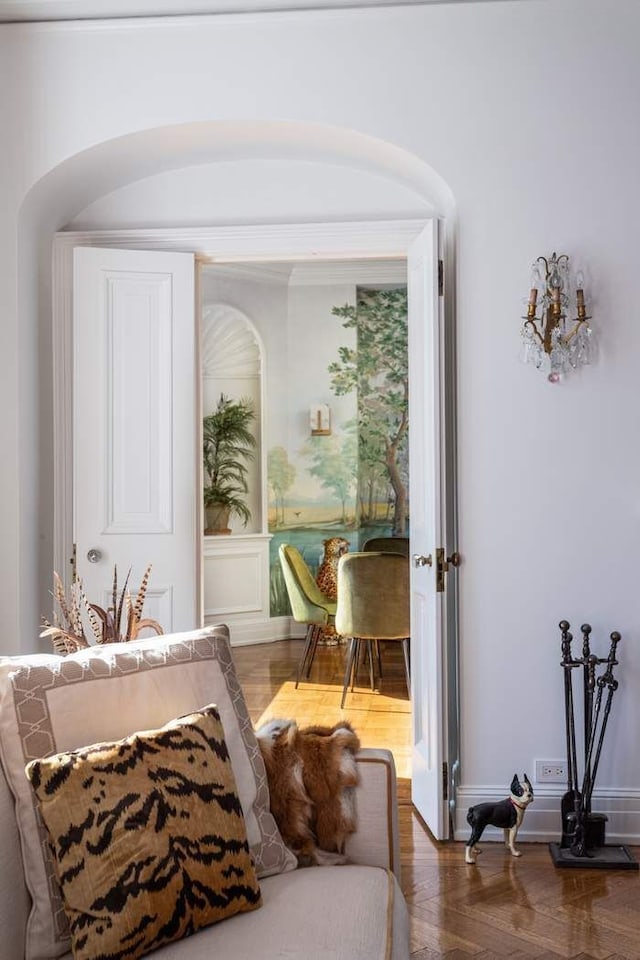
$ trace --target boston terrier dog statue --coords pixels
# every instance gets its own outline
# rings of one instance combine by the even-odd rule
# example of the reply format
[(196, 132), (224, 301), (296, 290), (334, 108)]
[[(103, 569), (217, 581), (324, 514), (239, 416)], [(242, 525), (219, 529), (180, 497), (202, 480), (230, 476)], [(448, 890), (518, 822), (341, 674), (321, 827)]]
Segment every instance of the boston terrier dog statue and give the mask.
[(465, 848), (465, 862), (474, 865), (476, 856), (480, 851), (478, 843), (484, 830), (488, 825), (504, 829), (504, 842), (514, 857), (520, 857), (521, 853), (515, 847), (516, 836), (523, 820), (525, 811), (534, 798), (532, 786), (526, 774), (521, 782), (515, 773), (510, 788), (510, 797), (496, 803), (488, 802), (478, 804), (469, 808), (467, 820), (472, 829), (471, 836)]

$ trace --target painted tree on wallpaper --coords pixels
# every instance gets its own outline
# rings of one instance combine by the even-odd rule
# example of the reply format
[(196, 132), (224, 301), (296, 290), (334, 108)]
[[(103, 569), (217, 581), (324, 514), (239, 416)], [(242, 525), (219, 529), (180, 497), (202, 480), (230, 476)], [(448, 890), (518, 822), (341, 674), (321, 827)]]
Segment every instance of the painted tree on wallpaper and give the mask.
[(334, 328), (332, 353), (337, 359), (319, 366), (310, 355), (308, 378), (318, 396), (324, 397), (330, 388), (337, 396), (351, 397), (340, 405), (344, 416), (332, 424), (331, 435), (301, 438), (304, 413), (298, 410), (292, 421), (295, 444), (272, 447), (268, 453), (271, 611), (272, 617), (291, 613), (277, 550), (282, 542), (297, 546), (315, 576), (328, 537), (346, 537), (352, 550), (358, 550), (371, 535), (406, 534), (408, 511), (408, 440), (407, 395), (408, 381), (406, 288), (375, 290), (356, 288), (352, 304), (327, 307), (349, 333)]
[(384, 501), (386, 505), (383, 519), (388, 522), (389, 518), (392, 498), (388, 496), (389, 486), (389, 477), (385, 464), (381, 462), (376, 444), (369, 443), (362, 432), (359, 438), (358, 489), (358, 510), (359, 520), (363, 523), (375, 522), (380, 520), (380, 500)]
[(408, 515), (406, 456), (408, 423), (407, 288), (398, 288), (389, 290), (358, 290), (357, 304), (333, 308), (332, 313), (342, 318), (345, 329), (355, 328), (357, 335), (357, 348), (339, 347), (339, 359), (329, 366), (332, 389), (339, 396), (356, 390), (358, 401), (359, 451), (359, 488), (358, 501), (365, 520), (374, 502), (374, 489), (382, 467), (386, 472), (393, 494), (394, 505), (393, 532), (397, 535), (405, 535)]
[(358, 463), (357, 446), (352, 431), (339, 436), (312, 436), (302, 452), (309, 457), (312, 463), (309, 473), (318, 480), (323, 488), (331, 493), (341, 503), (341, 524), (348, 523), (347, 504), (351, 498), (356, 481)]
[(268, 481), (273, 493), (275, 509), (275, 526), (285, 523), (285, 501), (286, 495), (295, 482), (296, 474), (296, 467), (290, 463), (287, 451), (284, 447), (279, 446), (271, 449), (268, 454)]

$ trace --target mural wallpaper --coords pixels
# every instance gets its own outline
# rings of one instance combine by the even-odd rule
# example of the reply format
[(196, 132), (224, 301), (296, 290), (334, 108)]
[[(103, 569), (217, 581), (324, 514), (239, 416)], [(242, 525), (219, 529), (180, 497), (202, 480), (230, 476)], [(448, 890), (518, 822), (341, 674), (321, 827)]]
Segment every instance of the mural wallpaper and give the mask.
[[(296, 449), (274, 446), (268, 452), (269, 519), (272, 617), (291, 612), (278, 560), (278, 548), (282, 542), (296, 545), (315, 575), (323, 554), (323, 541), (331, 537), (345, 537), (351, 551), (358, 550), (371, 536), (408, 535), (409, 517), (408, 468), (408, 403), (407, 288), (403, 286), (390, 289), (357, 288), (355, 304), (335, 305), (330, 312), (341, 319), (344, 330), (354, 332), (344, 338), (356, 346), (337, 346), (337, 357), (327, 368), (330, 391), (337, 397), (353, 395), (355, 416), (345, 422), (331, 423), (330, 431), (312, 435)], [(316, 493), (304, 496), (300, 492), (310, 488)]]

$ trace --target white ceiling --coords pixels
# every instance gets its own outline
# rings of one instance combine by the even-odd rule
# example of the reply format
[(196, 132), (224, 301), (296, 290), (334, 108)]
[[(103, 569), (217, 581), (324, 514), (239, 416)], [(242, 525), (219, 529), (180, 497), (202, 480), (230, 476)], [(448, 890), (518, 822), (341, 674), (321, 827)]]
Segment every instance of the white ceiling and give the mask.
[(121, 18), (255, 12), (259, 11), (270, 12), (289, 10), (360, 8), (387, 6), (406, 6), (430, 3), (487, 2), (487, 0), (0, 0), (0, 23)]

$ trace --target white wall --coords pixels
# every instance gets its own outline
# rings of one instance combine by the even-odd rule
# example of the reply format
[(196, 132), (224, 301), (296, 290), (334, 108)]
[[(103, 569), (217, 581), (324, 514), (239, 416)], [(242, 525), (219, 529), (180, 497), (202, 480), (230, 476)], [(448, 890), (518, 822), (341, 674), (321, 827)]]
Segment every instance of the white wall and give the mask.
[(283, 209), (313, 212), (324, 221), (367, 218), (372, 208), (372, 198), (381, 217), (402, 218), (430, 214), (432, 206), (414, 190), (385, 178), (363, 171), (300, 160), (271, 159), (267, 160), (247, 159), (199, 165), (195, 167), (164, 172), (123, 187), (97, 200), (78, 215), (69, 226), (76, 230), (192, 224), (273, 222), (282, 218)]
[[(45, 183), (30, 196), (20, 228), (21, 259), (18, 265), (19, 209), (30, 188), (58, 164), (98, 144), (148, 128), (191, 122), (250, 125), (317, 124), (344, 131), (345, 165), (366, 170), (372, 155), (349, 153), (348, 130), (378, 139), (381, 164), (394, 144), (437, 171), (455, 197), (458, 230), (456, 291), (459, 353), (459, 422), (461, 599), (462, 779), (468, 789), (501, 789), (515, 769), (531, 771), (534, 759), (563, 756), (563, 730), (557, 620), (593, 623), (600, 652), (611, 629), (621, 629), (621, 687), (616, 695), (599, 782), (631, 815), (617, 815), (616, 831), (640, 837), (640, 763), (634, 740), (640, 725), (637, 564), (640, 518), (640, 408), (637, 385), (640, 335), (636, 304), (639, 133), (638, 122), (640, 5), (634, 0), (535, 0), (341, 12), (223, 17), (191, 22), (0, 27), (0, 79), (6, 94), (0, 106), (4, 145), (0, 157), (0, 293), (4, 374), (0, 384), (1, 508), (2, 647), (7, 653), (36, 646), (33, 591), (42, 579), (52, 539), (47, 486), (53, 455), (47, 399), (51, 384), (47, 327), (46, 268), (38, 288), (35, 231), (43, 241), (99, 197), (132, 180), (175, 167), (261, 156), (255, 141), (225, 158), (223, 136), (215, 154), (178, 132), (164, 140), (160, 129), (145, 157), (117, 155), (93, 178), (67, 176), (51, 196)], [(555, 387), (517, 361), (519, 320), (532, 258), (556, 249), (588, 262), (601, 352), (597, 364)], [(273, 197), (295, 197), (296, 204), (256, 202), (264, 216), (312, 218), (322, 212), (323, 198), (281, 182)], [(250, 181), (242, 195), (224, 206), (224, 220), (251, 217)], [(308, 152), (321, 154), (327, 128), (320, 126)], [(83, 169), (81, 155), (60, 171)], [(179, 219), (180, 202), (169, 204)]]

